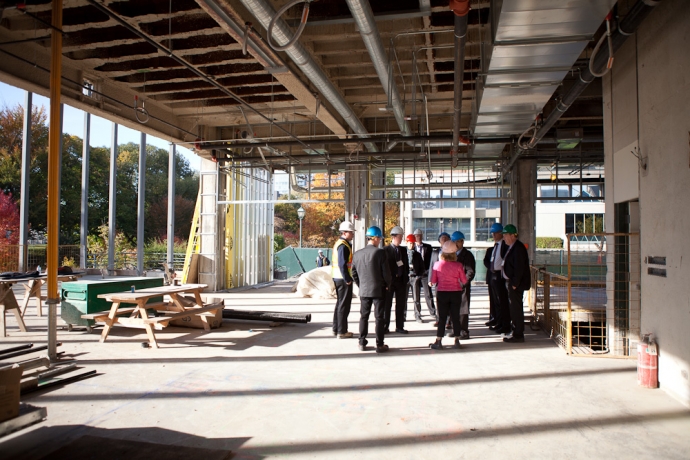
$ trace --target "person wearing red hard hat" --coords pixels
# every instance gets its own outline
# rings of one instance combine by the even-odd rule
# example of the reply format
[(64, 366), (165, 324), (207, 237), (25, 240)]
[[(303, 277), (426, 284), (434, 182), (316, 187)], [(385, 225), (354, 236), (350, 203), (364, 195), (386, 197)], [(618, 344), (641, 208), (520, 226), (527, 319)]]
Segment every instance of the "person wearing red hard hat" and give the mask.
[(436, 285), (437, 291), (437, 312), (438, 316), (437, 337), (435, 343), (430, 344), (431, 349), (443, 349), (442, 340), (445, 330), (446, 319), (450, 313), (455, 341), (454, 346), (460, 349), (460, 309), (462, 294), (462, 287), (468, 283), (463, 265), (456, 260), (457, 245), (451, 241), (446, 241), (441, 248), (440, 260), (433, 265), (430, 285)]
[(407, 252), (409, 264), (409, 282), (408, 293), (411, 288), (413, 297), (414, 305), (415, 318), (418, 323), (423, 323), (421, 316), (420, 288), (426, 273), (423, 259), (421, 254), (414, 249), (417, 242), (414, 234), (409, 234), (406, 238), (408, 251)]

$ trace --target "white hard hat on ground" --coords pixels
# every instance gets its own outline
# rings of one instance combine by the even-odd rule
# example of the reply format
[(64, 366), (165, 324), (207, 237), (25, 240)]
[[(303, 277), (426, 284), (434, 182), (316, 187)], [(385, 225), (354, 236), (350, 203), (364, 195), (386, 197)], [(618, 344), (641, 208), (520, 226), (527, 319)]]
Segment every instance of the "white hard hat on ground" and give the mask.
[(347, 221), (345, 221), (341, 223), (339, 227), (339, 231), (342, 232), (346, 231), (353, 232), (355, 231), (355, 227), (354, 226), (351, 222)]

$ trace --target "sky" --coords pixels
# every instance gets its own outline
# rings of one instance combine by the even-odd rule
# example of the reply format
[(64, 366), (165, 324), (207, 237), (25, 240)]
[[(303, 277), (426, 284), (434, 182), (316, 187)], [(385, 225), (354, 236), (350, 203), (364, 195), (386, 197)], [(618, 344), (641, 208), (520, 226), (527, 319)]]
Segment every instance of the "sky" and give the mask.
[[(90, 143), (92, 147), (111, 147), (111, 140), (112, 122), (92, 114), (91, 119), (91, 126)], [(69, 134), (84, 138), (84, 111), (65, 105), (63, 115), (63, 132)], [(0, 82), (0, 107), (12, 107), (18, 104), (24, 106), (27, 91)], [(140, 132), (120, 125), (118, 129), (118, 144), (125, 144), (131, 142), (139, 145), (140, 139)], [(200, 158), (190, 150), (178, 145), (176, 151), (188, 160), (190, 166), (193, 170), (200, 171)], [(170, 142), (147, 134), (147, 144), (168, 150)], [(44, 106), (48, 112), (49, 106), (49, 99), (34, 93), (33, 98), (33, 106)]]

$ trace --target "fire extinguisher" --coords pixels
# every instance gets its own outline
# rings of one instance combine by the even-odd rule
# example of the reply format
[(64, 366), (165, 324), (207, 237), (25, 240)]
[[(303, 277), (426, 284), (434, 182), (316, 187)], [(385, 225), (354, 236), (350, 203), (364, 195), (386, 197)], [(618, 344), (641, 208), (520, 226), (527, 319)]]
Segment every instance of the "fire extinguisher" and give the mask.
[(653, 338), (653, 334), (647, 334), (643, 336), (642, 341), (638, 342), (638, 365), (637, 376), (638, 384), (646, 388), (658, 388), (658, 360), (657, 345)]

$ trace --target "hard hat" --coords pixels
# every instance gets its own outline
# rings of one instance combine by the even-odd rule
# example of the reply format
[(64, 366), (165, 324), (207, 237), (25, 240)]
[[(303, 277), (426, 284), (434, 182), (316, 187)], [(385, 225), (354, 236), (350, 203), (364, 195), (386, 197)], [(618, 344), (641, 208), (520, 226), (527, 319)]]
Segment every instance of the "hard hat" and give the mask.
[(439, 234), (438, 241), (440, 242), (441, 237), (445, 236), (446, 237), (449, 239), (451, 238), (450, 234), (449, 234), (446, 232), (441, 232), (443, 233)]
[(415, 229), (413, 234), (416, 235), (423, 235), (423, 231), (420, 229)]
[(400, 235), (404, 234), (404, 232), (403, 228), (399, 226), (396, 226), (392, 228), (390, 232), (391, 235)]
[(412, 234), (410, 234), (406, 236), (406, 241), (410, 243), (415, 243), (416, 241), (416, 239), (414, 235)]
[(493, 224), (490, 229), (490, 233), (502, 233), (503, 231), (503, 226), (499, 223), (497, 222)]
[(319, 254), (323, 254), (323, 250), (321, 249), (319, 249), (318, 252)]
[(457, 249), (456, 245), (452, 242), (451, 241), (447, 241), (442, 245), (441, 250), (442, 253), (450, 254), (451, 253), (456, 253)]
[(339, 227), (339, 231), (342, 232), (346, 231), (350, 232), (354, 232), (355, 231), (355, 227), (354, 226), (351, 222), (347, 221), (343, 221), (340, 225)]
[(380, 228), (376, 226), (372, 226), (367, 229), (365, 236), (370, 238), (377, 237), (382, 238), (383, 234)]
[(506, 234), (510, 234), (517, 235), (518, 233), (517, 229), (514, 225), (510, 224), (507, 224), (503, 229), (503, 233)]
[(459, 231), (455, 231), (451, 236), (451, 241), (454, 242), (458, 241), (459, 240), (464, 240), (465, 238), (464, 234), (463, 233)]

